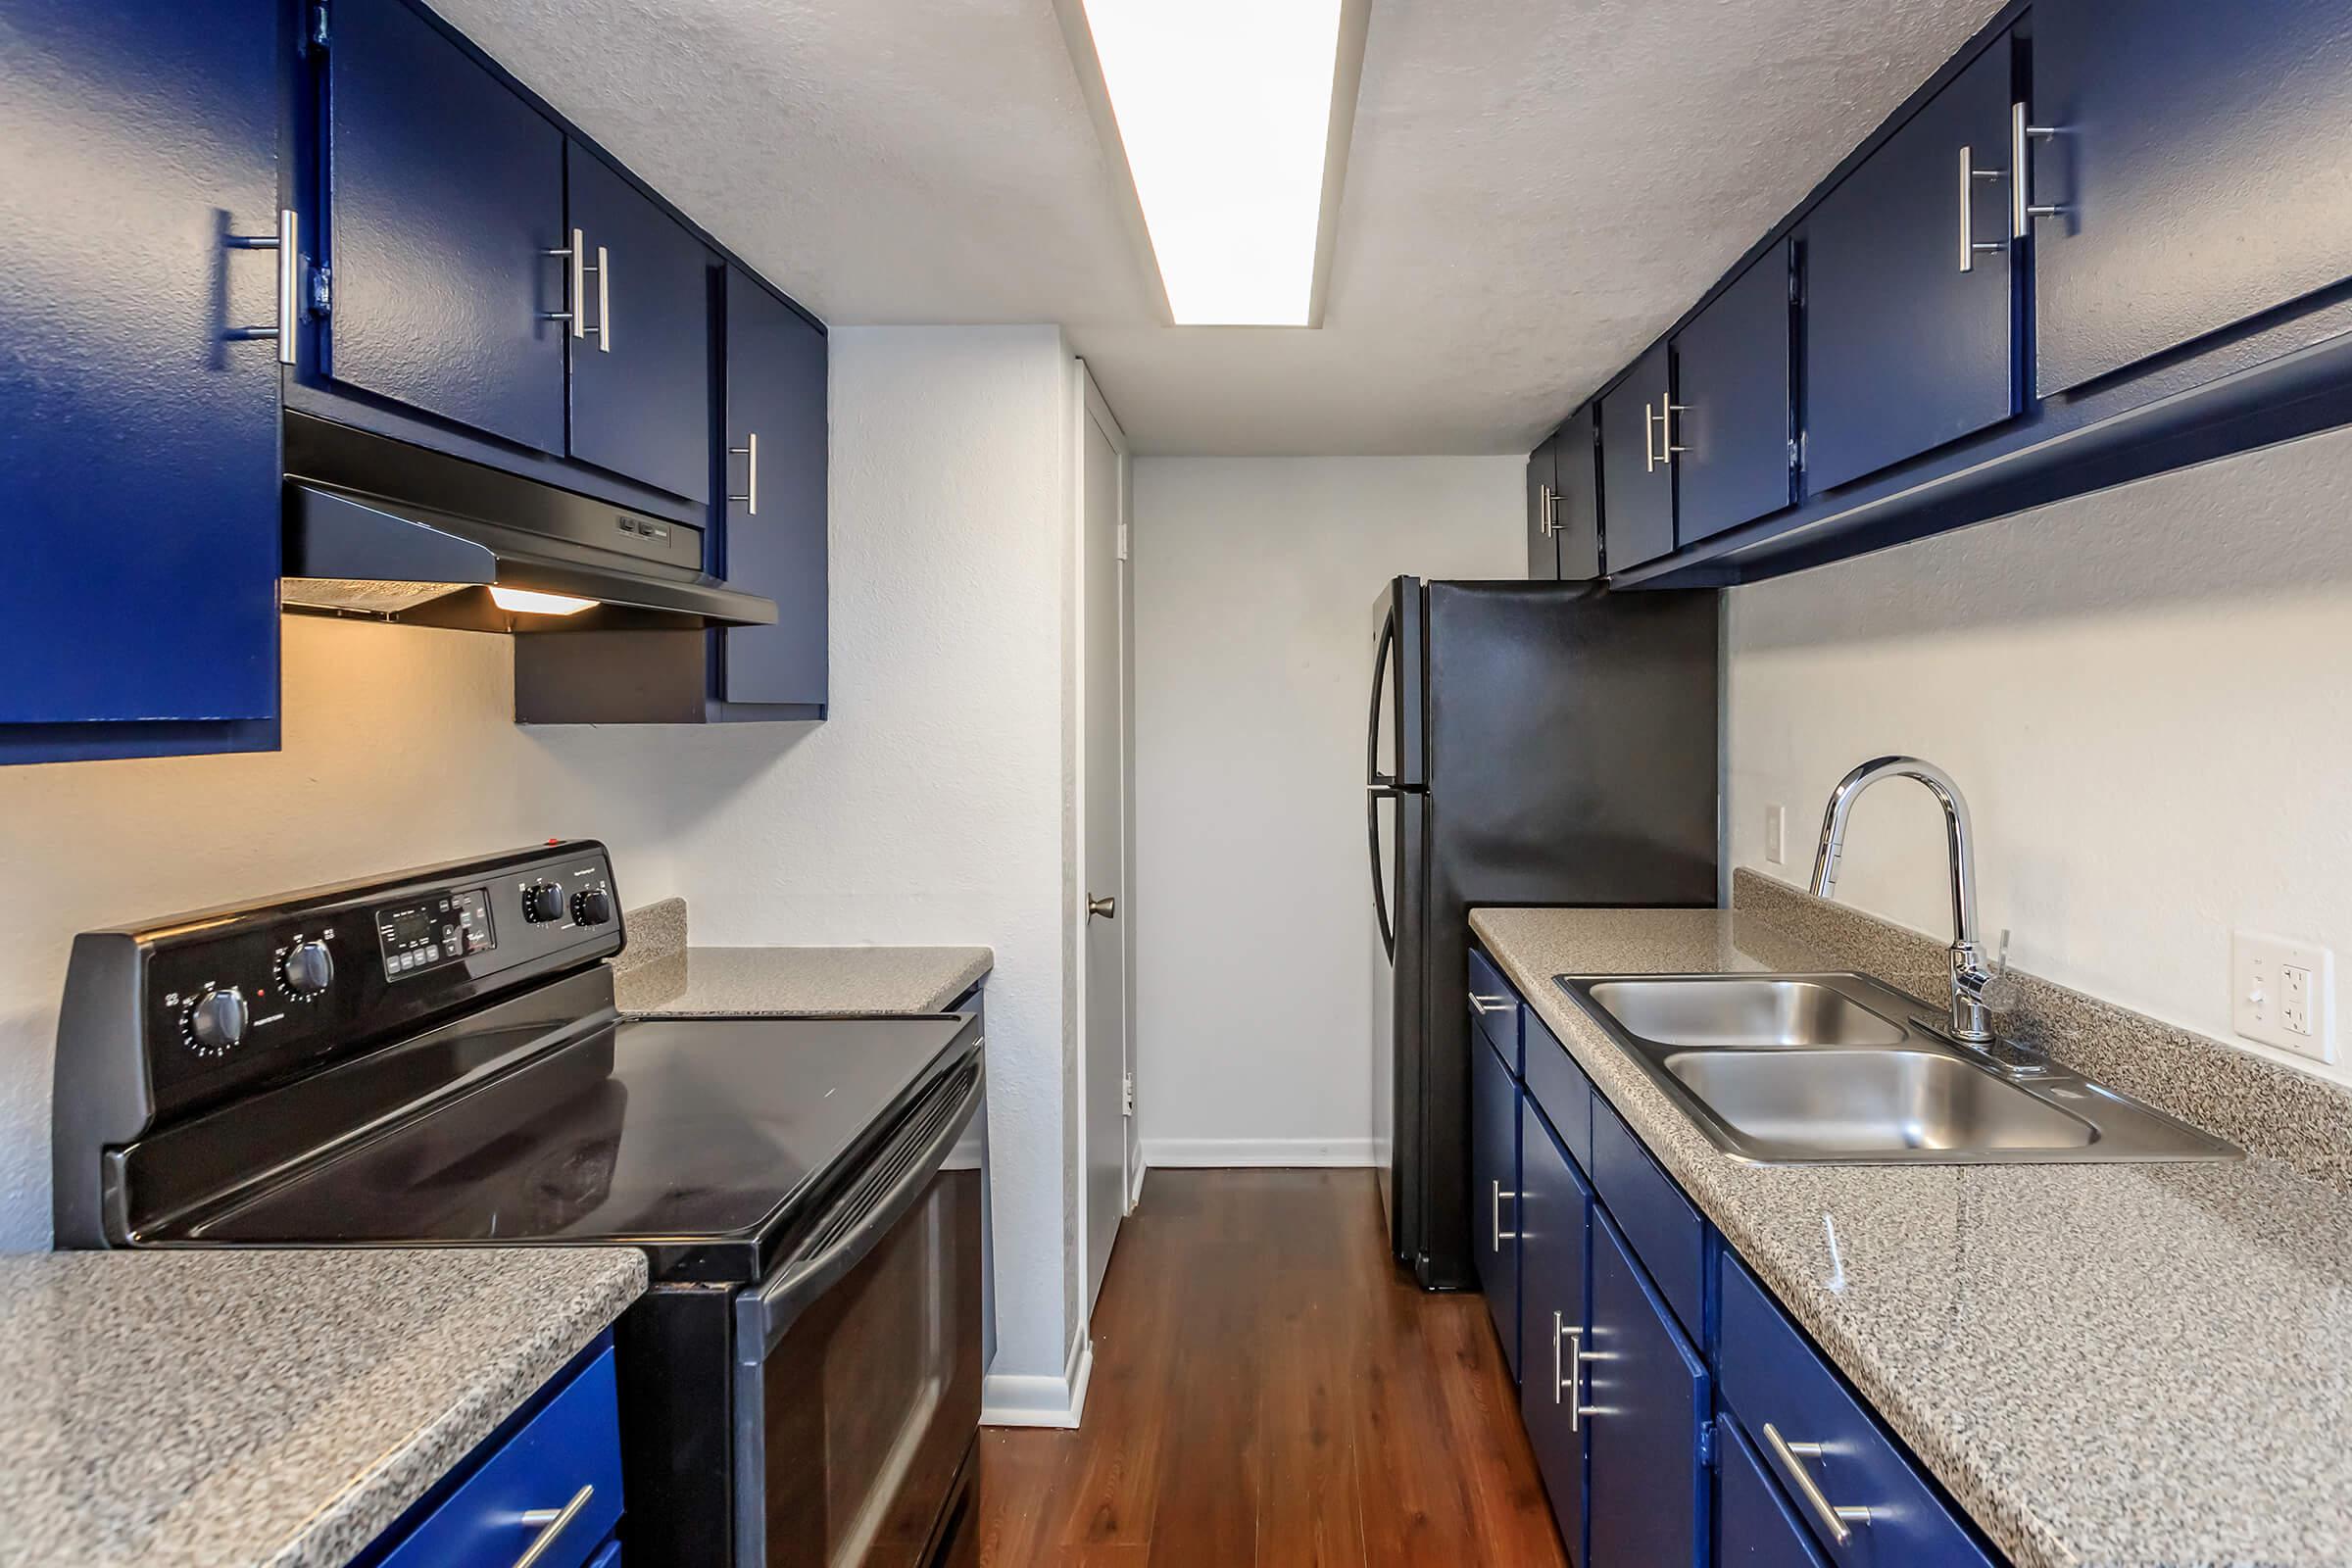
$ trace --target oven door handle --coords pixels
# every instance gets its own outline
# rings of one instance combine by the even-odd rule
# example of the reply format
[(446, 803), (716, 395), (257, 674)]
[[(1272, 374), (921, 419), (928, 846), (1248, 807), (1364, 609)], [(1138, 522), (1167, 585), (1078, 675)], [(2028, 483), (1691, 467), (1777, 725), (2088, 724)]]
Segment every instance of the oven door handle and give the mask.
[[(964, 1131), (985, 1091), (984, 1059), (975, 1056), (952, 1113), (934, 1127), (918, 1148), (910, 1152), (904, 1133), (875, 1155), (875, 1167), (899, 1166), (901, 1174), (879, 1195), (853, 1193), (853, 1200), (867, 1206), (833, 1242), (811, 1255), (789, 1264), (758, 1291), (749, 1302), (761, 1329), (755, 1343), (748, 1335), (740, 1340), (748, 1359), (750, 1344), (758, 1343), (762, 1360), (802, 1312), (857, 1266), (916, 1203)], [(909, 1129), (926, 1119), (919, 1109), (908, 1117)]]

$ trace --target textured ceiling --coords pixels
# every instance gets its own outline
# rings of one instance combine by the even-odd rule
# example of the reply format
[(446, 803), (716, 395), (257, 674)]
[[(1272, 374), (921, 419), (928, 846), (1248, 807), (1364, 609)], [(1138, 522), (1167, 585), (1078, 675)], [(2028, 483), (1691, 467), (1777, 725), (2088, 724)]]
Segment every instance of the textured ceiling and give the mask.
[(832, 323), (1061, 322), (1142, 452), (1319, 454), (1521, 451), (1657, 333), (1999, 7), (1990, 0), (1374, 0), (1326, 318), (1320, 331), (1158, 326), (1144, 271), (1050, 0), (437, 0), (438, 10), (772, 279)]

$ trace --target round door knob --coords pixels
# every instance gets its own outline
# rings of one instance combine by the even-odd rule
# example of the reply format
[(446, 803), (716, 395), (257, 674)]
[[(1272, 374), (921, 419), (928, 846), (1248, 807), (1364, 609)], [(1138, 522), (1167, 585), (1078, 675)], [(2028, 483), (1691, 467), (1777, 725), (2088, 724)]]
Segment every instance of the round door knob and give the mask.
[(1116, 918), (1116, 896), (1107, 896), (1099, 898), (1090, 898), (1088, 905), (1089, 917)]
[(562, 919), (565, 910), (564, 890), (559, 882), (542, 881), (525, 888), (522, 898), (523, 909), (526, 920), (535, 923), (551, 922)]
[(207, 993), (190, 1005), (186, 1016), (190, 1039), (200, 1054), (221, 1054), (243, 1039), (250, 1015), (245, 1001), (237, 988), (231, 987)]
[(322, 942), (313, 940), (299, 943), (286, 955), (283, 967), (285, 985), (294, 996), (306, 999), (320, 995), (331, 986), (334, 973), (331, 953)]
[(610, 921), (613, 915), (612, 902), (610, 892), (600, 888), (591, 888), (573, 895), (571, 908), (574, 921), (581, 926), (596, 926)]

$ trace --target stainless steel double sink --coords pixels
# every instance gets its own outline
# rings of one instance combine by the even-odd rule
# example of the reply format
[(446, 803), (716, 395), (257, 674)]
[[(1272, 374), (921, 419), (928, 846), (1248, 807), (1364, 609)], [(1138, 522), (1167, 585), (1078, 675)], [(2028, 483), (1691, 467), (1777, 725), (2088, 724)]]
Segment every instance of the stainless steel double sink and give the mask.
[(2038, 1058), (2011, 1054), (1996, 1057), (1957, 1046), (1932, 1030), (1924, 1004), (1854, 972), (1814, 974), (1558, 976), (1557, 982), (1627, 1053), (1634, 1062), (1729, 1155), (1756, 1163), (1947, 1163), (2213, 1160), (2238, 1157), (2238, 1151), (2129, 1098)]

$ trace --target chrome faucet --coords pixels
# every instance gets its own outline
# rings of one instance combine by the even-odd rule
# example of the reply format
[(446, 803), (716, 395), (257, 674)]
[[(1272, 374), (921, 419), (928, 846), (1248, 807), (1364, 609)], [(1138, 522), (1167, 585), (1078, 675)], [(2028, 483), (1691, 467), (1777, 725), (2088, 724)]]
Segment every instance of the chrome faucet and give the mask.
[(1852, 769), (1837, 786), (1826, 809), (1810, 891), (1824, 900), (1833, 897), (1847, 819), (1855, 800), (1872, 785), (1889, 777), (1906, 777), (1923, 784), (1937, 800), (1944, 811), (1950, 871), (1953, 939), (1949, 948), (1950, 1032), (1955, 1040), (1982, 1047), (1994, 1043), (1991, 1011), (2007, 1003), (2007, 935), (2003, 933), (2002, 952), (1995, 969), (1984, 967), (1979, 937), (1973, 858), (1973, 834), (1967, 807), (1956, 783), (1939, 768), (1918, 758), (1897, 756), (1874, 759)]

